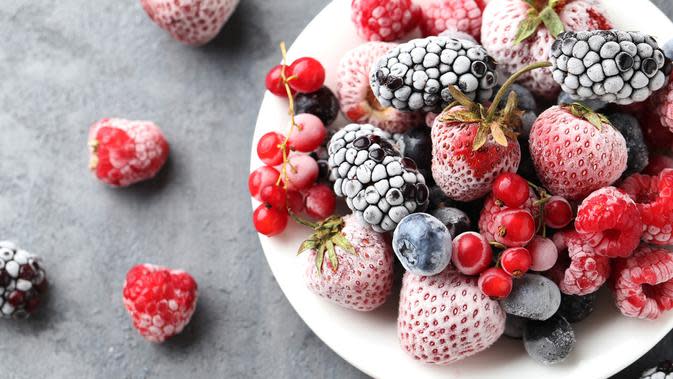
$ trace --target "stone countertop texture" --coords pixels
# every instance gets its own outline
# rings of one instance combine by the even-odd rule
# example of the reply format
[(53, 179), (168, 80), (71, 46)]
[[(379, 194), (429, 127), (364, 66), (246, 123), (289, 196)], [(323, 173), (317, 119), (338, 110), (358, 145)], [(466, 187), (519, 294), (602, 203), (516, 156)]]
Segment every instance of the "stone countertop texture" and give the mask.
[[(243, 0), (221, 34), (204, 48), (193, 48), (178, 44), (149, 20), (136, 0), (17, 0), (2, 2), (0, 18), (0, 239), (12, 239), (27, 250), (43, 256), (50, 280), (50, 295), (39, 313), (27, 322), (0, 322), (0, 375), (4, 378), (250, 378), (360, 378), (367, 377), (335, 354), (304, 325), (282, 294), (268, 268), (252, 226), (247, 184), (249, 150), (266, 71), (279, 60), (278, 41), (292, 41), (329, 0)], [(155, 120), (165, 132), (172, 148), (170, 161), (156, 180), (122, 190), (110, 189), (95, 181), (87, 171), (87, 127), (97, 119), (109, 116)], [(121, 288), (126, 270), (140, 261), (187, 269), (198, 280), (201, 295), (196, 315), (182, 334), (162, 345), (147, 343), (134, 332), (121, 302)], [(632, 378), (673, 351), (673, 335), (669, 335), (655, 349), (616, 378)], [(654, 0), (669, 16), (673, 16), (671, 0)]]

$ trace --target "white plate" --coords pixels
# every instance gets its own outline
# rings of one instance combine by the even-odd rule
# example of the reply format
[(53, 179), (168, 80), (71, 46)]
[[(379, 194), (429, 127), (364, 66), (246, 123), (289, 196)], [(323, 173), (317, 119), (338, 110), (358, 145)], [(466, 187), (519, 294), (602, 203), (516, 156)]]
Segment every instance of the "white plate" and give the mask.
[[(585, 321), (576, 325), (577, 345), (568, 360), (560, 365), (548, 367), (537, 364), (526, 355), (521, 342), (503, 338), (490, 349), (452, 365), (443, 367), (419, 363), (408, 356), (399, 346), (396, 330), (397, 296), (393, 296), (381, 309), (366, 314), (345, 309), (321, 299), (307, 290), (303, 282), (301, 262), (295, 255), (298, 245), (309, 234), (306, 229), (292, 224), (280, 237), (269, 238), (260, 235), (261, 244), (272, 271), (285, 295), (303, 320), (325, 343), (346, 360), (369, 375), (378, 378), (531, 378), (537, 376), (547, 378), (605, 378), (621, 370), (644, 354), (673, 328), (673, 311), (655, 322), (631, 319), (621, 316), (612, 304), (609, 293), (604, 293), (595, 313)], [(350, 0), (334, 0), (301, 33), (289, 51), (289, 61), (305, 55), (316, 57), (323, 63), (328, 73), (327, 85), (335, 89), (336, 71), (339, 60), (345, 52), (361, 43), (350, 20)], [(673, 36), (673, 23), (648, 0), (603, 0), (610, 17), (620, 29), (646, 31), (663, 43)], [(266, 132), (285, 129), (288, 121), (286, 101), (267, 93), (263, 100), (256, 125), (251, 156), (251, 171), (261, 166), (254, 149), (259, 138)]]

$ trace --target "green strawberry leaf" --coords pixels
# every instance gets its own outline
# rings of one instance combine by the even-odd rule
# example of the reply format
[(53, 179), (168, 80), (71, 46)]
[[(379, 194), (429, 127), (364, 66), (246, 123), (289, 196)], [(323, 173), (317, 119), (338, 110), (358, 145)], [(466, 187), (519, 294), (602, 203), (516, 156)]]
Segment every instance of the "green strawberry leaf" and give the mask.
[(303, 252), (307, 250), (315, 249), (317, 245), (317, 241), (312, 239), (308, 239), (304, 241), (303, 241), (299, 247), (298, 252), (297, 250), (297, 255), (299, 255)]
[(357, 255), (356, 251), (352, 245), (344, 236), (340, 234), (336, 234), (336, 235), (332, 237), (332, 241), (335, 245), (339, 247), (348, 253), (352, 254), (353, 255)]
[(574, 116), (586, 120), (599, 130), (601, 130), (604, 124), (611, 125), (609, 119), (604, 115), (596, 112), (584, 104), (580, 102), (577, 102), (563, 106), (563, 108), (569, 111)]
[(336, 253), (333, 242), (331, 240), (327, 240), (325, 244), (327, 251), (327, 255), (333, 272), (336, 272), (338, 268), (339, 262), (338, 264), (338, 259)]
[(498, 121), (495, 121), (490, 124), (490, 128), (491, 134), (496, 142), (497, 143), (502, 146), (507, 147), (508, 145), (508, 141), (503, 131), (502, 127)]
[(473, 143), (473, 151), (479, 150), (487, 141), (488, 136), (489, 132), (489, 127), (486, 125), (482, 123), (479, 127), (475, 136)]
[(451, 84), (448, 88), (449, 91), (454, 100), (469, 110), (475, 109), (475, 103), (469, 98), (459, 90), (459, 88)]
[(467, 123), (478, 122), (482, 119), (477, 115), (470, 111), (461, 110), (461, 111), (448, 112), (442, 115), (440, 119), (443, 122), (452, 122)]
[(555, 38), (565, 30), (564, 25), (554, 8), (556, 1), (552, 1), (549, 6), (542, 10), (540, 14), (540, 18), (553, 37)]
[(542, 20), (540, 16), (535, 8), (531, 7), (529, 10), (528, 15), (519, 25), (514, 41), (514, 46), (518, 45), (533, 35), (536, 31), (542, 22)]
[(317, 252), (315, 261), (316, 267), (318, 274), (322, 274), (322, 268), (324, 259), (325, 249), (325, 245), (321, 244)]

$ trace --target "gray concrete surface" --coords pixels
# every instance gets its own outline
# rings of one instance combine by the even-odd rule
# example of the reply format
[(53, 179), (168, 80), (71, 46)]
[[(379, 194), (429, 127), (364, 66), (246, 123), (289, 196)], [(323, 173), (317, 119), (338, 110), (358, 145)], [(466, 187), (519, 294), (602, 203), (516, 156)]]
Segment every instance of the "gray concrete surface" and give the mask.
[[(0, 238), (16, 240), (23, 247), (44, 256), (52, 290), (40, 314), (27, 322), (0, 322), (0, 377), (5, 378), (207, 378), (211, 377), (356, 378), (365, 376), (333, 353), (301, 321), (282, 294), (269, 271), (252, 228), (246, 183), (249, 148), (266, 70), (278, 61), (277, 41), (291, 41), (328, 0), (244, 0), (217, 40), (199, 50), (178, 44), (151, 23), (135, 0), (19, 0), (3, 2), (0, 8), (0, 215)], [(112, 190), (98, 183), (87, 172), (86, 126), (104, 116), (150, 119), (160, 124), (173, 145), (169, 165), (155, 181), (123, 190)], [(162, 345), (146, 344), (131, 328), (120, 299), (124, 273), (139, 261), (185, 268), (196, 277), (202, 290), (198, 310), (185, 333)], [(629, 378), (673, 349), (671, 335), (657, 350), (618, 378)], [(673, 8), (669, 0), (657, 0), (672, 16)]]

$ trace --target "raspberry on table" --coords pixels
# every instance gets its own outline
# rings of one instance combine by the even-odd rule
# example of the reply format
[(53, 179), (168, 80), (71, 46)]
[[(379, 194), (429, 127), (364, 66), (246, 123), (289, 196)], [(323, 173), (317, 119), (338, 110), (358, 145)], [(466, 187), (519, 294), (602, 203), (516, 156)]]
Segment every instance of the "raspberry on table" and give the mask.
[(648, 243), (659, 245), (670, 245), (673, 241), (673, 169), (665, 169), (657, 176), (652, 176), (637, 174), (630, 176), (621, 183), (620, 188), (635, 201), (642, 220), (642, 240)]
[(575, 221), (575, 228), (584, 242), (592, 248), (595, 254), (610, 257), (628, 257), (638, 247), (643, 229), (643, 223), (637, 205), (630, 197), (614, 187), (605, 187), (592, 193), (580, 204)]
[(132, 319), (134, 326), (143, 337), (152, 342), (162, 342), (168, 338), (180, 333), (189, 322), (194, 312), (197, 303), (198, 293), (197, 283), (190, 274), (182, 270), (172, 270), (168, 268), (147, 264), (140, 264), (135, 266), (127, 273), (123, 288), (123, 299), (124, 305)]
[(416, 27), (421, 16), (419, 7), (411, 0), (352, 0), (351, 7), (351, 18), (356, 27), (359, 36), (368, 41), (384, 41), (388, 42), (400, 39)]
[(5, 241), (0, 241), (0, 317), (5, 318), (23, 319), (29, 317), (39, 306), (41, 297), (46, 291), (48, 286), (45, 271), (42, 266), (40, 258), (28, 252), (17, 247), (13, 242)]
[(657, 319), (663, 312), (673, 308), (673, 253), (667, 250), (641, 245), (632, 257), (615, 261), (613, 273), (614, 277), (613, 292), (616, 305), (625, 316), (646, 319)]

